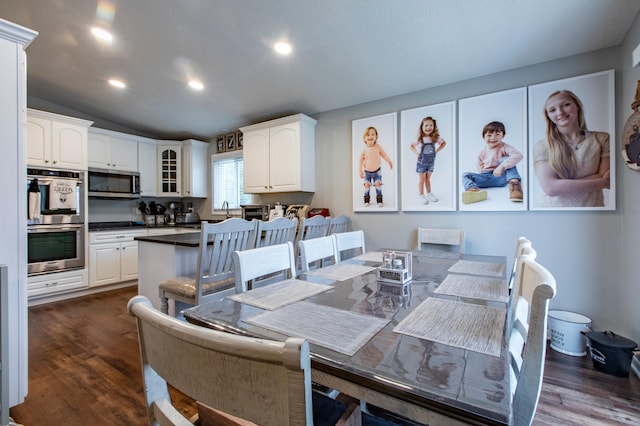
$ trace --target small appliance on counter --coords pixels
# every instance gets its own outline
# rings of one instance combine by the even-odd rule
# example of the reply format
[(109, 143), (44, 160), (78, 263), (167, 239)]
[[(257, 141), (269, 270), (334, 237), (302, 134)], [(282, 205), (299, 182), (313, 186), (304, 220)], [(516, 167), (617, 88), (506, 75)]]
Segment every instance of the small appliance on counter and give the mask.
[(311, 217), (319, 215), (326, 217), (330, 217), (330, 213), (328, 208), (313, 208), (309, 210), (308, 217)]
[(175, 219), (175, 223), (178, 224), (191, 224), (198, 223), (201, 221), (197, 212), (189, 212), (187, 213), (182, 213), (176, 214)]
[(241, 205), (242, 211), (242, 215), (243, 219), (248, 220), (258, 219), (259, 220), (268, 220), (269, 214), (269, 210), (270, 210), (269, 206), (255, 205)]

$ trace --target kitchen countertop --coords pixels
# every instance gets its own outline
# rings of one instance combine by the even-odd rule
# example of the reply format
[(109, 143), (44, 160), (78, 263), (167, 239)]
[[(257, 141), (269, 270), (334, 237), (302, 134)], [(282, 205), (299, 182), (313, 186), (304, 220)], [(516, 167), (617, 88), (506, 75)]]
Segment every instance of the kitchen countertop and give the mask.
[(180, 234), (159, 235), (155, 236), (140, 236), (134, 237), (134, 240), (145, 242), (155, 243), (189, 247), (198, 247), (200, 239), (200, 233), (184, 233)]
[(115, 221), (113, 222), (93, 222), (89, 223), (89, 232), (100, 231), (112, 231), (125, 230), (144, 229), (148, 228), (151, 229), (174, 228), (181, 228), (200, 229), (200, 222), (196, 223), (171, 224), (155, 225), (145, 225), (144, 223), (136, 221)]

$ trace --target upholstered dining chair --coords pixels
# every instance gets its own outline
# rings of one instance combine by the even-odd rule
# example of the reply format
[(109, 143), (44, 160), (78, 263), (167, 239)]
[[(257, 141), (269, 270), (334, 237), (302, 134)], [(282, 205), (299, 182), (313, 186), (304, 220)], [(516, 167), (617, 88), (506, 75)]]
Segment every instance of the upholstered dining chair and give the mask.
[(464, 254), (464, 231), (459, 229), (446, 229), (432, 228), (418, 227), (418, 243), (417, 250), (423, 250), (423, 244), (427, 244), (429, 248), (436, 249), (443, 251), (446, 249), (457, 249), (458, 254)]
[(349, 224), (350, 220), (347, 215), (340, 215), (336, 217), (331, 217), (328, 219), (329, 221), (328, 235), (336, 233), (341, 233), (349, 231)]
[[(347, 405), (312, 392), (310, 356), (308, 343), (305, 339), (291, 337), (282, 342), (236, 335), (193, 325), (163, 314), (154, 308), (146, 297), (138, 295), (128, 301), (128, 310), (136, 319), (148, 416), (151, 425), (193, 425), (172, 404), (168, 390), (168, 384), (198, 402), (199, 425), (245, 425), (249, 422), (266, 426), (328, 424), (361, 425), (363, 416), (357, 403)], [(314, 410), (314, 403), (321, 408)]]
[(332, 235), (336, 242), (336, 248), (338, 255), (338, 262), (354, 256), (360, 255), (365, 253), (365, 238), (364, 233), (361, 229), (357, 231), (351, 231), (332, 234)]
[(513, 426), (531, 425), (538, 404), (542, 383), (546, 350), (547, 320), (549, 301), (556, 294), (556, 281), (552, 274), (531, 256), (524, 254), (519, 256), (521, 281), (519, 286), (514, 287), (513, 301), (515, 314), (508, 317), (512, 320), (509, 329), (510, 377), (512, 401)]
[(270, 221), (257, 221), (257, 235), (255, 247), (261, 247), (285, 243), (289, 241), (293, 243), (295, 240), (298, 224), (298, 218), (278, 218)]
[(273, 245), (241, 251), (235, 251), (232, 253), (235, 273), (235, 287), (236, 293), (242, 293), (252, 289), (253, 283), (262, 282), (273, 282), (296, 277), (296, 264), (293, 251), (293, 246), (292, 242), (288, 241), (282, 244)]
[[(244, 250), (254, 247), (256, 235), (257, 223), (238, 218), (233, 218), (217, 223), (202, 222), (195, 277), (172, 277), (162, 282), (159, 287), (159, 295), (161, 302), (161, 311), (167, 315), (169, 311), (168, 299), (172, 299), (177, 303), (196, 305), (203, 303), (207, 297), (215, 293), (235, 287), (235, 280), (232, 259), (232, 253), (237, 250)], [(178, 307), (174, 312), (178, 315)]]
[(301, 263), (301, 268), (302, 272), (307, 272), (313, 269), (337, 263), (338, 261), (338, 255), (335, 238), (331, 235), (322, 237), (299, 241), (299, 247)]

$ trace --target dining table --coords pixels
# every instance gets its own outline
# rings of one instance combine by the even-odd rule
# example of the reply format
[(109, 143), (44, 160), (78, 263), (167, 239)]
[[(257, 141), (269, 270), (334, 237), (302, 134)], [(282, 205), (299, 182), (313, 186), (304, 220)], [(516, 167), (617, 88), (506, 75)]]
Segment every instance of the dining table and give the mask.
[[(507, 320), (509, 299), (505, 256), (463, 254), (423, 250), (417, 251), (385, 250), (374, 251), (322, 268), (300, 274), (292, 279), (255, 287), (246, 293), (222, 293), (218, 299), (182, 311), (189, 323), (236, 334), (278, 340), (293, 336), (306, 338), (310, 342), (312, 381), (324, 389), (332, 389), (420, 424), (439, 425), (477, 424), (508, 425), (512, 422)], [(403, 258), (403, 273), (398, 280), (386, 269), (389, 256)]]

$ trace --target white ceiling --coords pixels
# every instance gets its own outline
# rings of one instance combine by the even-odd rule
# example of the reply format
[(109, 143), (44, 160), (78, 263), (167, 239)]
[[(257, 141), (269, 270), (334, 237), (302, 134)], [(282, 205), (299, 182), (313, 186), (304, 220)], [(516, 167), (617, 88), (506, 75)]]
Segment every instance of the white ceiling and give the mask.
[[(136, 130), (140, 133), (167, 139), (195, 138), (208, 140), (216, 135), (257, 121), (300, 112), (313, 114), (613, 46), (620, 44), (640, 9), (638, 0), (123, 0), (1, 0), (0, 17), (40, 32), (27, 50), (29, 106), (50, 103)], [(88, 31), (96, 22), (108, 25), (116, 36), (111, 48), (97, 44)], [(271, 47), (275, 41), (285, 38), (293, 44), (293, 53), (287, 57), (276, 56)], [(196, 94), (184, 86), (190, 75), (201, 79), (207, 88)], [(125, 91), (114, 90), (105, 81), (115, 75), (129, 83)]]

